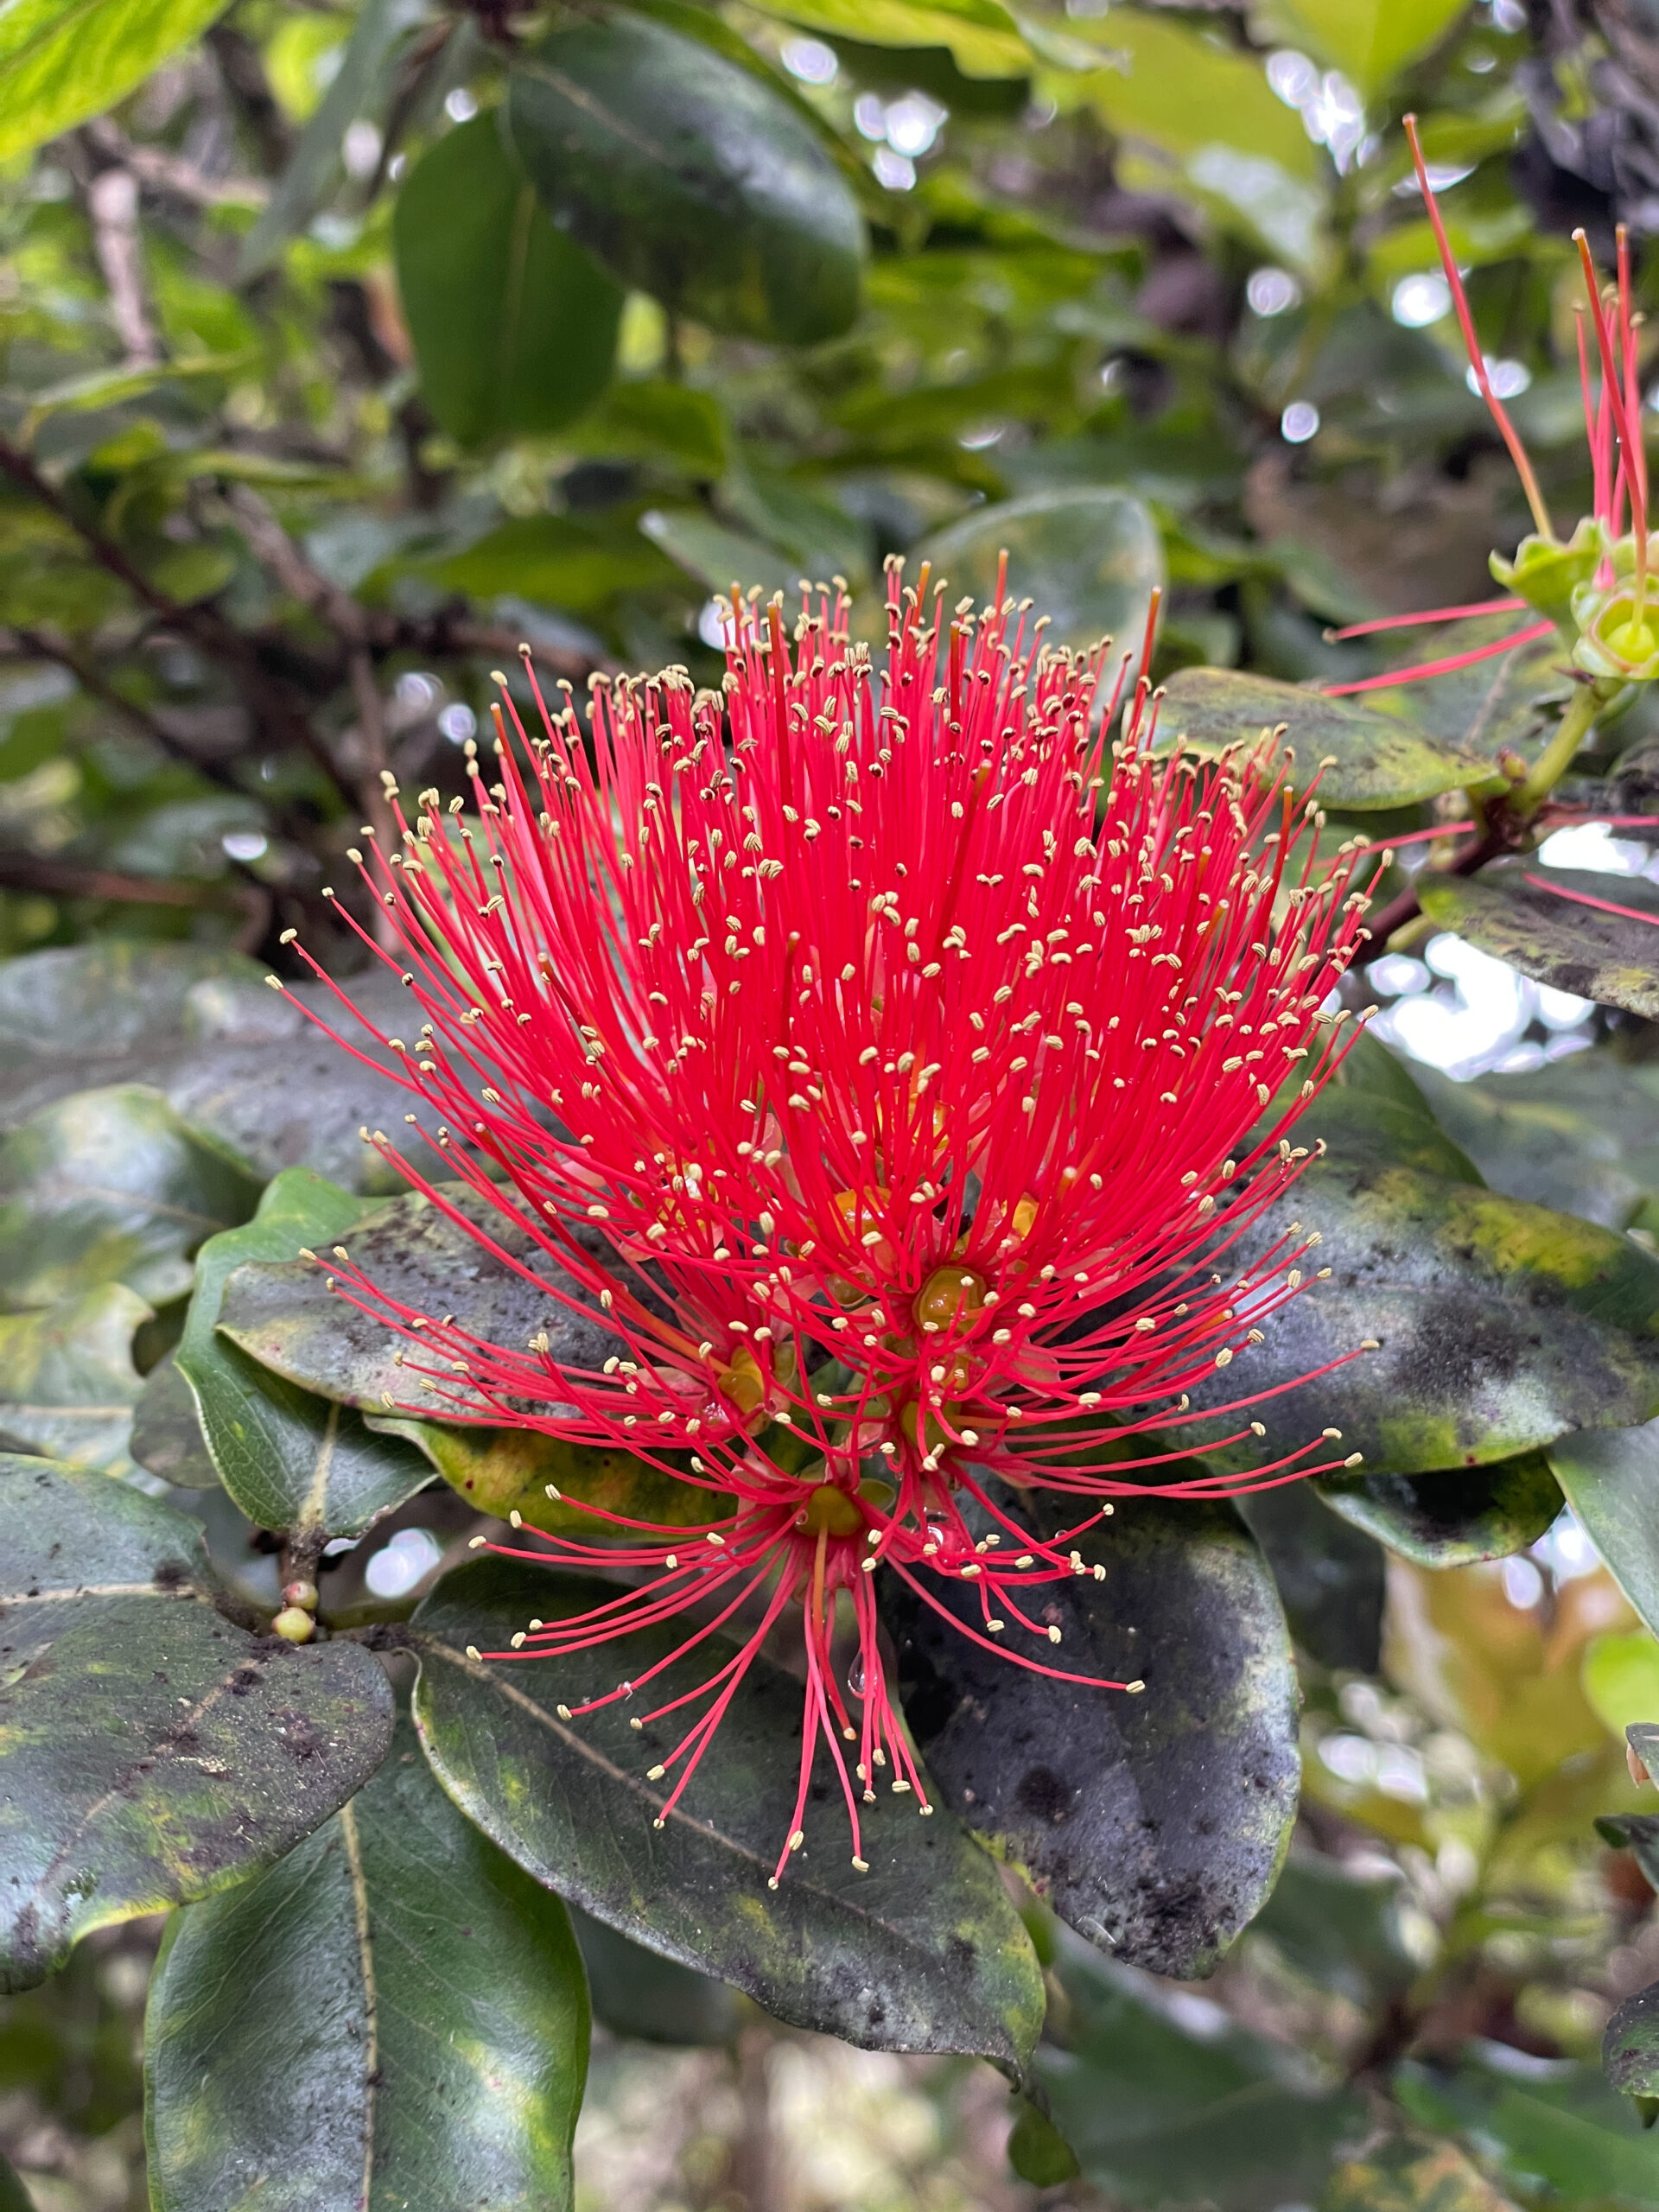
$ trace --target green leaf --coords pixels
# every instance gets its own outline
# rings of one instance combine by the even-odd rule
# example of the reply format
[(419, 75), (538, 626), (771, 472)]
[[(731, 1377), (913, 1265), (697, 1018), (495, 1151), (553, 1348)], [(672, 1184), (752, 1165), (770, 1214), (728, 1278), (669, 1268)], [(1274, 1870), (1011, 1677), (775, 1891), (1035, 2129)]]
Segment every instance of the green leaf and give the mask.
[(1454, 2144), (1405, 2134), (1390, 2136), (1334, 2167), (1319, 2203), (1319, 2212), (1516, 2212), (1512, 2201), (1499, 2193)]
[(1615, 2089), (1635, 2099), (1659, 2095), (1659, 1984), (1651, 1984), (1618, 2006), (1608, 2021), (1603, 2041), (1603, 2063), (1609, 2082)]
[(0, 15), (0, 162), (11, 162), (31, 148), (115, 105), (175, 53), (200, 34), (220, 11), (225, 0), (32, 0), (32, 5), (10, 7)]
[(614, 381), (570, 432), (565, 442), (583, 453), (668, 462), (701, 478), (713, 479), (723, 474), (728, 461), (728, 431), (724, 411), (715, 394), (658, 379)]
[[(403, 1438), (417, 1449), (437, 1473), (480, 1512), (505, 1519), (517, 1509), (540, 1530), (576, 1533), (587, 1541), (605, 1541), (605, 1528), (569, 1499), (639, 1522), (692, 1528), (721, 1517), (729, 1509), (723, 1494), (686, 1483), (620, 1450), (569, 1444), (529, 1429), (454, 1425), (369, 1413), (365, 1425), (377, 1434)], [(547, 1497), (550, 1484), (561, 1496), (556, 1501)]]
[(603, 390), (611, 375), (623, 295), (582, 251), (555, 229), (504, 143), (498, 115), (480, 114), (437, 141), (412, 170), (399, 192), (393, 226), (399, 290), (420, 368), (422, 392), (441, 427), (464, 446), (506, 435), (551, 432), (581, 414)]
[(1625, 1631), (1608, 1631), (1594, 1637), (1585, 1649), (1580, 1668), (1580, 1684), (1586, 1700), (1612, 1736), (1622, 1740), (1630, 1725), (1640, 1725), (1659, 1712), (1659, 1642), (1645, 1628)]
[(619, 591), (646, 590), (679, 582), (677, 572), (661, 553), (632, 531), (624, 537), (576, 516), (542, 514), (512, 518), (463, 551), (435, 562), (426, 571), (437, 584), (486, 601), (505, 594), (578, 613), (590, 612)]
[[(1117, 1681), (1145, 1677), (1142, 1696), (1051, 1680), (982, 1649), (900, 1586), (884, 1594), (883, 1612), (894, 1634), (907, 1719), (946, 1803), (1067, 1923), (1122, 1961), (1184, 1979), (1206, 1974), (1265, 1901), (1277, 1873), (1295, 1814), (1300, 1783), (1294, 1666), (1271, 1574), (1255, 1547), (1222, 1508), (1128, 1500), (1107, 1530), (1077, 1541), (1085, 1565), (1104, 1564), (1105, 1583), (1079, 1576), (1047, 1593), (1039, 1615), (1063, 1630), (1060, 1661), (1068, 1671)], [(941, 1583), (938, 1598), (962, 1624), (977, 1627), (980, 1611), (969, 1592)], [(1057, 1534), (1065, 1519), (1021, 1500), (1021, 1516), (1039, 1535)]]
[(1008, 2137), (1007, 2158), (1017, 2177), (1039, 2189), (1050, 2189), (1079, 2176), (1081, 2169), (1075, 2152), (1051, 2121), (1028, 2098), (1017, 2099), (1015, 2120)]
[(220, 1480), (203, 1433), (195, 1395), (178, 1369), (174, 1351), (168, 1352), (146, 1379), (134, 1408), (130, 1449), (132, 1459), (147, 1471), (177, 1487), (202, 1489), (217, 1485)]
[(10, 2163), (0, 2157), (0, 2212), (34, 2212), (33, 2202)]
[[(869, 1872), (851, 1869), (844, 1807), (822, 1776), (806, 1815), (807, 1840), (775, 1891), (768, 1888), (799, 1769), (802, 1686), (765, 1658), (756, 1660), (703, 1759), (691, 1789), (659, 1831), (652, 1824), (668, 1789), (645, 1778), (662, 1727), (642, 1741), (617, 1706), (568, 1723), (556, 1711), (671, 1652), (683, 1633), (673, 1628), (642, 1632), (574, 1661), (486, 1664), (465, 1656), (467, 1644), (497, 1647), (528, 1618), (565, 1618), (613, 1595), (611, 1586), (487, 1559), (447, 1575), (414, 1618), (414, 1643), (423, 1667), (414, 1712), (438, 1777), (466, 1813), (531, 1874), (648, 1947), (736, 1986), (784, 2020), (876, 2049), (978, 2053), (1016, 2069), (1027, 2059), (1043, 2015), (1040, 1975), (1028, 1939), (990, 1861), (947, 1810), (923, 1821), (896, 1800), (872, 1813), (862, 1841)], [(694, 1690), (738, 1649), (716, 1635), (656, 1679), (664, 1699)]]
[(1265, 1344), (1243, 1353), (1227, 1375), (1192, 1393), (1195, 1409), (1281, 1387), (1345, 1358), (1337, 1371), (1268, 1399), (1251, 1409), (1268, 1428), (1267, 1442), (1249, 1451), (1207, 1447), (1179, 1430), (1183, 1449), (1230, 1469), (1254, 1465), (1317, 1440), (1327, 1425), (1340, 1430), (1339, 1452), (1363, 1452), (1367, 1475), (1407, 1474), (1505, 1460), (1546, 1447), (1569, 1430), (1646, 1421), (1659, 1405), (1659, 1262), (1625, 1238), (1592, 1224), (1471, 1185), (1401, 1167), (1351, 1169), (1332, 1160), (1309, 1167), (1293, 1194), (1296, 1218), (1323, 1238), (1317, 1259), (1332, 1270), (1263, 1323)]
[(1269, 0), (1261, 12), (1263, 30), (1272, 37), (1301, 47), (1350, 79), (1365, 99), (1382, 92), (1408, 64), (1428, 51), (1467, 10), (1468, 0)]
[(155, 2212), (209, 2212), (255, 2197), (272, 2212), (357, 2212), (368, 2204), (433, 2212), (487, 2205), (569, 2210), (572, 2196), (571, 2143), (586, 2069), (589, 2017), (582, 1964), (564, 1909), (457, 1812), (432, 1777), (404, 1720), (386, 1763), (357, 1796), (265, 1875), (179, 1915), (157, 1967), (146, 2011), (147, 2139)]
[(677, 2045), (719, 2046), (734, 2042), (745, 2010), (736, 1993), (722, 1984), (634, 1942), (573, 1904), (568, 1910), (587, 1968), (594, 2017), (613, 2035)]
[(789, 601), (801, 576), (801, 565), (775, 546), (722, 524), (698, 509), (649, 510), (640, 519), (641, 531), (708, 592), (724, 596), (734, 583), (746, 589), (757, 584), (766, 597), (780, 589)]
[[(220, 1139), (264, 1177), (296, 1164), (372, 1188), (386, 1172), (378, 1153), (359, 1140), (360, 1128), (394, 1125), (408, 1101), (393, 1079), (343, 1051), (308, 1021), (301, 1007), (310, 1003), (370, 1060), (392, 1057), (321, 987), (300, 985), (279, 995), (266, 987), (261, 969), (234, 954), (111, 940), (44, 951), (0, 963), (0, 1122), (10, 1128), (54, 1100), (92, 1086), (139, 1082), (162, 1090), (187, 1124)], [(355, 999), (385, 1028), (397, 1029), (410, 1004), (398, 985), (370, 976), (353, 980)], [(414, 1156), (430, 1172), (444, 1172), (412, 1131)]]
[(1448, 1567), (1515, 1554), (1526, 1549), (1545, 1534), (1560, 1513), (1563, 1499), (1548, 1460), (1542, 1452), (1530, 1452), (1496, 1463), (1415, 1473), (1365, 1474), (1351, 1480), (1319, 1481), (1318, 1491), (1332, 1510), (1402, 1555), (1428, 1567)]
[[(1530, 764), (1556, 726), (1560, 709), (1574, 687), (1559, 634), (1438, 675), (1366, 694), (1369, 706), (1455, 748), (1495, 758), (1502, 748), (1516, 753)], [(1455, 635), (1458, 653), (1512, 637), (1533, 618), (1512, 612), (1459, 622)], [(1402, 638), (1402, 666), (1445, 656), (1444, 632), (1437, 625)], [(1438, 252), (1427, 222), (1412, 226), (1414, 243), (1389, 281), (1434, 264)], [(1480, 258), (1506, 257), (1514, 252), (1513, 240), (1491, 254)], [(1467, 266), (1452, 219), (1454, 250)], [(1403, 239), (1398, 227), (1388, 233), (1390, 245)]]
[(389, 1743), (392, 1704), (384, 1673), (368, 1651), (344, 1642), (300, 1648), (250, 1635), (215, 1611), (200, 1526), (128, 1487), (43, 1460), (0, 1459), (0, 1987), (21, 1988), (41, 1979), (88, 1930), (211, 1894), (276, 1859), (329, 1816), (376, 1769)]
[[(1073, 2147), (1087, 2181), (1132, 2208), (1222, 2204), (1230, 2212), (1272, 2212), (1277, 2206), (1314, 2198), (1338, 2145), (1366, 2133), (1367, 2104), (1356, 2090), (1320, 2088), (1300, 2070), (1295, 2057), (1229, 2020), (1218, 2007), (1207, 2007), (1204, 2033), (1192, 2033), (1157, 1988), (1069, 1941), (1062, 1949), (1059, 1976), (1068, 2002), (1064, 2051), (1044, 2045), (1033, 2070), (1049, 2098), (1055, 2123)], [(1193, 1997), (1182, 1992), (1190, 2018)]]
[[(1472, 879), (1427, 872), (1416, 880), (1421, 904), (1433, 920), (1544, 984), (1652, 1019), (1659, 1015), (1659, 887), (1641, 879), (1544, 868), (1534, 858), (1522, 856), (1493, 863)], [(1607, 913), (1582, 902), (1586, 897), (1627, 910), (1624, 916)]]
[(405, 1440), (372, 1433), (358, 1414), (273, 1373), (219, 1333), (217, 1325), (227, 1279), (250, 1261), (289, 1260), (301, 1248), (340, 1237), (362, 1215), (361, 1201), (304, 1168), (279, 1174), (267, 1189), (253, 1223), (210, 1240), (199, 1256), (197, 1286), (176, 1356), (178, 1369), (194, 1394), (207, 1447), (230, 1496), (256, 1525), (308, 1538), (359, 1535), (429, 1480), (428, 1463)]
[(1308, 1106), (1297, 1121), (1295, 1142), (1310, 1147), (1322, 1140), (1334, 1165), (1345, 1169), (1403, 1166), (1452, 1180), (1479, 1185), (1483, 1179), (1470, 1158), (1441, 1127), (1414, 1077), (1376, 1039), (1363, 1032), (1351, 1046), (1335, 1077)]
[(1560, 1438), (1549, 1449), (1550, 1464), (1567, 1501), (1611, 1572), (1649, 1630), (1659, 1635), (1659, 1421), (1635, 1427), (1581, 1430)]
[(1409, 2114), (1426, 2126), (1462, 2134), (1499, 2181), (1533, 2202), (1543, 2186), (1554, 2204), (1600, 2206), (1611, 2199), (1636, 2212), (1659, 2208), (1659, 2137), (1645, 2133), (1635, 2111), (1592, 2066), (1540, 2059), (1491, 2042), (1467, 2046), (1454, 2072), (1441, 2073), (1410, 2061), (1395, 2075), (1395, 2094)]
[(988, 507), (980, 507), (922, 543), (909, 557), (912, 575), (924, 559), (950, 584), (951, 600), (968, 594), (986, 604), (995, 594), (1000, 554), (1008, 552), (1007, 589), (1015, 599), (1033, 598), (1037, 612), (1052, 618), (1046, 641), (1083, 649), (1110, 636), (1122, 650), (1141, 648), (1152, 591), (1165, 582), (1165, 563), (1158, 530), (1143, 503), (1124, 492), (1086, 485), (1045, 491)]
[(1033, 54), (1013, 14), (995, 0), (766, 0), (761, 12), (788, 22), (875, 46), (947, 49), (965, 76), (983, 79), (1025, 76), (1032, 67)]
[[(351, 1219), (291, 1240), (290, 1255), (302, 1244), (342, 1245), (349, 1228), (351, 1261), (377, 1291), (428, 1317), (453, 1314), (458, 1325), (480, 1337), (518, 1346), (545, 1330), (555, 1360), (581, 1368), (599, 1368), (620, 1342), (610, 1331), (560, 1303), (509, 1262), (579, 1297), (576, 1285), (505, 1211), (461, 1183), (437, 1185), (447, 1204), (487, 1230), (504, 1257), (497, 1257), (420, 1192), (393, 1199), (365, 1218), (354, 1201)], [(405, 1412), (419, 1412), (429, 1399), (432, 1415), (441, 1416), (452, 1402), (411, 1370), (392, 1363), (403, 1338), (330, 1290), (325, 1268), (311, 1262), (256, 1260), (250, 1252), (226, 1285), (218, 1323), (225, 1336), (271, 1370), (323, 1396), (378, 1414), (391, 1399)], [(580, 1229), (576, 1233), (591, 1252), (601, 1249), (595, 1231)]]
[(1618, 1229), (1626, 1228), (1647, 1194), (1659, 1190), (1659, 1093), (1643, 1068), (1630, 1066), (1605, 1049), (1531, 1070), (1458, 1083), (1427, 1067), (1418, 1070), (1418, 1078), (1432, 1101), (1435, 1118), (1478, 1168), (1483, 1180), (1494, 1189)]
[(260, 1183), (217, 1141), (187, 1127), (161, 1091), (135, 1084), (76, 1093), (41, 1109), (0, 1142), (0, 1274), (5, 1301), (14, 1307), (46, 1306), (103, 1283), (119, 1282), (154, 1305), (164, 1303), (189, 1289), (192, 1256), (206, 1237), (247, 1219), (257, 1198)]
[(1160, 716), (1160, 739), (1170, 747), (1180, 739), (1192, 751), (1209, 758), (1232, 746), (1249, 745), (1281, 725), (1295, 760), (1291, 779), (1300, 792), (1312, 785), (1317, 771), (1319, 802), (1333, 809), (1363, 811), (1402, 805), (1489, 779), (1498, 772), (1494, 762), (1403, 724), (1373, 709), (1268, 678), (1230, 670), (1194, 667), (1179, 670), (1170, 678)]
[(289, 241), (305, 228), (342, 177), (344, 135), (354, 119), (375, 120), (391, 102), (397, 52), (425, 16), (423, 0), (366, 0), (356, 19), (323, 99), (310, 117), (270, 200), (243, 242), (237, 264), (238, 282), (245, 284), (270, 267)]
[(1384, 1555), (1372, 1537), (1328, 1511), (1313, 1485), (1298, 1483), (1244, 1494), (1233, 1501), (1272, 1569), (1291, 1631), (1301, 1649), (1321, 1667), (1374, 1674), (1378, 1668), (1385, 1586)]
[(152, 1313), (143, 1300), (118, 1284), (106, 1284), (44, 1312), (0, 1318), (0, 1448), (35, 1452), (115, 1477), (130, 1471), (130, 1442), (133, 1410), (143, 1387), (130, 1356), (134, 1332)]
[(1371, 2006), (1383, 1991), (1402, 1988), (1419, 1971), (1402, 1939), (1399, 1910), (1402, 1877), (1396, 1870), (1380, 1875), (1306, 1849), (1293, 1851), (1271, 1897), (1253, 1925), (1251, 1938), (1266, 1937), (1289, 1966), (1320, 1987), (1329, 1989), (1362, 2008)]
[(513, 70), (508, 80), (508, 124), (520, 158), (551, 215), (622, 282), (715, 330), (803, 346), (841, 334), (855, 318), (865, 243), (856, 201), (817, 134), (779, 94), (746, 69), (653, 21), (620, 14), (557, 29)]

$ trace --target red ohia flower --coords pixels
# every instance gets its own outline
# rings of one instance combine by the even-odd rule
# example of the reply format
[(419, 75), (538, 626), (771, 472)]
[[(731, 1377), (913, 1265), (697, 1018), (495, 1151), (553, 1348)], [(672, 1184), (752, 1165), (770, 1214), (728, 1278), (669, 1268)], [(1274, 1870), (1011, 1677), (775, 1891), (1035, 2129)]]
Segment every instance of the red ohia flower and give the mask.
[[(484, 1216), (399, 1162), (441, 1211), (613, 1343), (602, 1363), (484, 1338), (390, 1297), (342, 1263), (343, 1294), (404, 1333), (421, 1414), (521, 1426), (576, 1443), (619, 1446), (729, 1500), (730, 1516), (704, 1530), (656, 1529), (588, 1508), (620, 1543), (542, 1536), (536, 1559), (637, 1570), (645, 1579), (581, 1618), (531, 1625), (512, 1644), (524, 1657), (569, 1654), (690, 1614), (682, 1654), (735, 1620), (744, 1641), (688, 1703), (702, 1714), (653, 1768), (672, 1808), (765, 1637), (791, 1606), (804, 1617), (806, 1691), (799, 1790), (779, 1872), (798, 1845), (817, 1738), (826, 1739), (854, 1827), (884, 1766), (895, 1790), (926, 1795), (882, 1675), (872, 1574), (886, 1565), (931, 1605), (934, 1574), (977, 1586), (983, 1636), (1019, 1665), (1055, 1671), (1008, 1641), (1060, 1639), (1025, 1609), (1032, 1589), (1086, 1571), (1071, 1531), (1039, 1541), (1010, 1517), (1005, 1484), (1086, 1495), (1084, 1527), (1177, 1456), (1122, 1440), (1187, 1416), (1186, 1392), (1226, 1366), (1300, 1281), (1301, 1233), (1248, 1235), (1302, 1161), (1287, 1132), (1340, 1051), (1332, 995), (1359, 938), (1358, 842), (1319, 871), (1312, 802), (1298, 802), (1267, 745), (1211, 763), (1154, 755), (1144, 677), (1109, 744), (1128, 659), (1102, 701), (1103, 658), (1038, 649), (1040, 626), (1007, 601), (948, 618), (893, 568), (885, 665), (849, 637), (841, 595), (807, 594), (791, 645), (777, 601), (760, 618), (734, 592), (724, 694), (695, 691), (684, 672), (594, 686), (589, 728), (567, 697), (530, 734), (497, 712), (496, 781), (473, 760), (476, 822), (426, 792), (400, 852), (366, 863), (423, 1020), (413, 1041), (385, 1039)], [(839, 1673), (830, 1648), (838, 1602), (856, 1629), (859, 1662)], [(493, 1216), (532, 1239), (542, 1265), (512, 1259), (489, 1231)], [(1307, 1473), (1313, 1445), (1258, 1471), (1258, 1484)], [(641, 1694), (668, 1659), (586, 1707)]]

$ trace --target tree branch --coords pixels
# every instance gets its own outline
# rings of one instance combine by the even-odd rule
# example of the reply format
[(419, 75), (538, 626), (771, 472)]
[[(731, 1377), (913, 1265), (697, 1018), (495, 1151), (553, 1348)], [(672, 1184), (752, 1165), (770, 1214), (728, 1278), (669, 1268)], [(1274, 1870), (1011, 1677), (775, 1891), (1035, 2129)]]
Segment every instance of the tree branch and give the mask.
[(163, 359), (160, 340), (151, 321), (143, 283), (143, 258), (138, 225), (138, 191), (134, 177), (127, 168), (118, 166), (105, 168), (92, 180), (86, 196), (95, 252), (108, 289), (111, 314), (130, 367), (154, 367)]

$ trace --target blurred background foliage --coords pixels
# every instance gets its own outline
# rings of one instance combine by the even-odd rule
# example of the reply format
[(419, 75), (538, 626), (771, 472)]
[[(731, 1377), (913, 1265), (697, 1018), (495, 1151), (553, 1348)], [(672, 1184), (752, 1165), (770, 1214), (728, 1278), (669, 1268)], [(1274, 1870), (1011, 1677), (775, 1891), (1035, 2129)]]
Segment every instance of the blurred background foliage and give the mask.
[[(964, 591), (984, 587), (998, 546), (1064, 638), (1134, 632), (1165, 583), (1157, 672), (1210, 662), (1293, 681), (1360, 679), (1421, 637), (1333, 642), (1330, 627), (1489, 594), (1486, 555), (1520, 536), (1526, 511), (1466, 366), (1398, 124), (1414, 108), (1490, 365), (1560, 513), (1588, 506), (1567, 232), (1659, 231), (1659, 18), (1637, 0), (1262, 0), (1256, 4), (1005, 6), (1002, 0), (653, 0), (521, 16), (499, 3), (180, 0), (0, 13), (0, 954), (145, 939), (202, 955), (190, 1007), (105, 981), (83, 1006), (0, 1005), (20, 1114), (53, 1095), (52, 1052), (165, 1053), (182, 1037), (248, 1048), (271, 1041), (216, 963), (234, 950), (292, 973), (283, 931), (354, 964), (326, 896), (362, 823), (385, 823), (380, 776), (461, 791), (466, 745), (523, 639), (553, 677), (676, 662), (715, 678), (720, 592), (838, 573), (868, 624), (885, 556), (938, 559)], [(1040, 2076), (1055, 2126), (969, 2062), (899, 2060), (776, 2029), (732, 1995), (587, 1929), (600, 2033), (577, 2152), (585, 2209), (1216, 2205), (1224, 2212), (1502, 2212), (1504, 2205), (1659, 2208), (1659, 2141), (1597, 2063), (1610, 2014), (1659, 1975), (1653, 1802), (1626, 1774), (1624, 1729), (1659, 1716), (1659, 1647), (1543, 1471), (1501, 1527), (1374, 1535), (1289, 1499), (1250, 1516), (1281, 1576), (1303, 1675), (1304, 1809), (1272, 1903), (1202, 1991), (1114, 1965), (1030, 1909), (1051, 1982)], [(1528, 980), (1450, 933), (1425, 929), (1372, 968), (1388, 1042), (1411, 1057), (1440, 1125), (1489, 1182), (1655, 1244), (1659, 1213), (1653, 1024)], [(0, 2141), (37, 2212), (96, 2212), (146, 2202), (137, 2043), (156, 1924), (90, 1937), (56, 1980), (0, 2006)], [(0, 1352), (8, 1441), (123, 1469), (139, 1383), (165, 1352), (191, 1242), (156, 1237), (116, 1272), (34, 1247), (28, 1209), (14, 1221)], [(212, 1229), (247, 1218), (240, 1172), (147, 1093), (109, 1093), (130, 1148)], [(379, 1523), (349, 1572), (383, 1601), (424, 1586), (454, 1529), (419, 1503)], [(1465, 674), (1415, 696), (1413, 715), (1455, 736), (1478, 714), (1524, 749), (1535, 692)], [(1585, 790), (1650, 811), (1649, 710), (1637, 707), (1580, 767)], [(276, 1561), (226, 1500), (213, 1542), (251, 1599), (274, 1602)], [(1647, 844), (1572, 831), (1551, 858), (1640, 875)], [(1433, 823), (1429, 800), (1367, 817), (1388, 836)], [(144, 1462), (187, 1484), (156, 1415)], [(330, 1172), (361, 1181), (351, 1129)]]

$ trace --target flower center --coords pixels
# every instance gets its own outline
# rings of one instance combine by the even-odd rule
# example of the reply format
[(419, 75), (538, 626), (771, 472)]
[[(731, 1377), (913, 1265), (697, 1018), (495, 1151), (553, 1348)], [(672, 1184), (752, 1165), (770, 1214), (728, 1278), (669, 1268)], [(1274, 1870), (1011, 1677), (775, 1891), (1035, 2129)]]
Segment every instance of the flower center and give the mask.
[(957, 1265), (948, 1264), (933, 1271), (915, 1299), (913, 1310), (918, 1325), (925, 1332), (941, 1332), (961, 1316), (971, 1316), (982, 1311), (986, 1302), (987, 1287), (981, 1274)]

